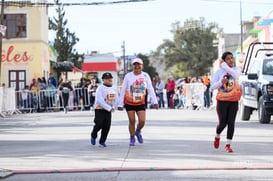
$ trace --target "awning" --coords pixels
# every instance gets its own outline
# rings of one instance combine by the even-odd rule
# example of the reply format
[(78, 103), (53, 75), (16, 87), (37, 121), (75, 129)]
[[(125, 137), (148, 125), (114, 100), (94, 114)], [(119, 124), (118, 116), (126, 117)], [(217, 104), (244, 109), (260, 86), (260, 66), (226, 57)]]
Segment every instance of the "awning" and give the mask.
[(50, 61), (50, 63), (53, 69), (57, 71), (65, 72), (69, 72), (73, 70), (72, 67), (73, 69), (73, 63), (69, 62), (58, 62)]
[(72, 70), (75, 72), (81, 72), (83, 71), (78, 68), (74, 66), (73, 66)]
[(250, 34), (254, 33), (258, 33), (264, 30), (260, 29), (254, 29), (249, 31)]
[(258, 26), (267, 26), (271, 24), (272, 22), (273, 24), (273, 19), (263, 19), (262, 21), (258, 23)]
[(115, 62), (103, 62), (97, 63), (98, 62), (94, 63), (83, 63), (82, 66), (82, 71), (90, 72), (105, 71), (116, 71), (117, 69), (117, 63)]

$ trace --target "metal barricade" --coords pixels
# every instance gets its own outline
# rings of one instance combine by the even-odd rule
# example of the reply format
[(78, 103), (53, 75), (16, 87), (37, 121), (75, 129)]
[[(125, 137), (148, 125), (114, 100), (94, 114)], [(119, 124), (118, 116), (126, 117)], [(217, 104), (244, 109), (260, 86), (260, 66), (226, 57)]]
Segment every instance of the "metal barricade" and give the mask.
[(23, 89), (15, 92), (16, 102), (16, 108), (22, 112), (28, 112), (37, 111), (39, 106), (39, 93), (35, 92), (37, 91), (32, 91), (27, 89)]
[(82, 107), (83, 105), (82, 109), (85, 109), (83, 110), (90, 108), (90, 96), (88, 92), (88, 88), (82, 88), (82, 98), (81, 96), (82, 100)]
[(185, 85), (186, 90), (185, 93), (185, 106), (188, 108), (199, 109), (203, 107), (204, 105), (204, 85), (201, 83), (189, 83)]
[[(63, 109), (64, 107), (63, 102), (64, 104), (63, 98), (62, 91), (61, 91), (57, 89), (53, 89), (51, 90), (40, 90), (37, 94), (35, 91), (27, 90), (20, 90), (15, 92), (14, 94), (16, 98), (16, 108), (21, 111), (24, 112), (30, 112), (51, 111), (58, 111)], [(87, 88), (74, 88), (74, 90), (69, 93), (68, 106), (66, 107), (70, 110), (85, 110), (90, 108), (90, 95)], [(0, 109), (2, 106), (2, 104), (0, 104)]]
[(5, 88), (1, 87), (0, 90), (0, 115), (3, 117), (7, 117), (5, 116), (11, 115), (15, 113), (20, 113), (16, 108), (15, 89), (13, 88)]
[(57, 89), (51, 89), (49, 90), (40, 90), (39, 95), (39, 101), (40, 109), (47, 111), (55, 111), (61, 108), (60, 103), (60, 97)]
[[(57, 89), (53, 89), (51, 90), (40, 90), (37, 94), (35, 91), (27, 90), (21, 90), (17, 91), (14, 93), (16, 100), (16, 108), (21, 111), (24, 112), (29, 112), (52, 111), (58, 111), (63, 109), (64, 107), (63, 102), (64, 104), (63, 98), (62, 91), (61, 91)], [(92, 93), (88, 92), (88, 88), (74, 88), (69, 94), (68, 104), (67, 108), (69, 109), (67, 110), (89, 110), (92, 103), (90, 98)], [(0, 109), (2, 105), (0, 103)]]
[(73, 105), (75, 110), (84, 110), (83, 102), (82, 98), (83, 100), (82, 88), (74, 88), (73, 95)]

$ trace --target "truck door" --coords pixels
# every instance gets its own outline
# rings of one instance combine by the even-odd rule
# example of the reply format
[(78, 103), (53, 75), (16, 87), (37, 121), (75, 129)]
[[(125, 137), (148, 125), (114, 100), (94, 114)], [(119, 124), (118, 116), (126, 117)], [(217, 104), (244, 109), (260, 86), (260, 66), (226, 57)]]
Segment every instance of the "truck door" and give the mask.
[[(245, 98), (245, 103), (246, 101), (248, 106), (249, 104), (251, 107), (258, 108), (257, 100), (258, 88), (257, 80), (255, 80), (247, 78), (245, 82), (244, 83)], [(256, 59), (252, 64), (247, 74), (255, 74), (259, 77), (261, 65), (261, 60)]]

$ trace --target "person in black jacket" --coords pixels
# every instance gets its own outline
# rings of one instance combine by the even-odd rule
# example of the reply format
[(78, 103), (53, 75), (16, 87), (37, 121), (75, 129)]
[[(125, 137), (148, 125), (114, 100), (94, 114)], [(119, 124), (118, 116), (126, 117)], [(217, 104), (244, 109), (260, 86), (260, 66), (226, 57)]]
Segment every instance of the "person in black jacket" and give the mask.
[(68, 83), (67, 79), (64, 79), (63, 83), (61, 84), (59, 90), (62, 91), (62, 95), (63, 101), (64, 111), (66, 115), (67, 112), (67, 108), (69, 96), (69, 91), (73, 91), (73, 90), (72, 86)]

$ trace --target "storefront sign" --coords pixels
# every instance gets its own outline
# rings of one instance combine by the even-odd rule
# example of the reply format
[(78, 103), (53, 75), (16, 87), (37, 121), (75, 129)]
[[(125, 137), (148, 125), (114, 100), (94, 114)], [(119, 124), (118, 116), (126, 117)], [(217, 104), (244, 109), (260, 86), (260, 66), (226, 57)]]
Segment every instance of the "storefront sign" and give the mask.
[(2, 54), (2, 62), (25, 62), (32, 61), (33, 59), (33, 58), (30, 54), (29, 56), (27, 51), (26, 51), (20, 54), (21, 53), (18, 53), (14, 52), (14, 46), (10, 46), (8, 49), (8, 51), (4, 51), (3, 49)]

